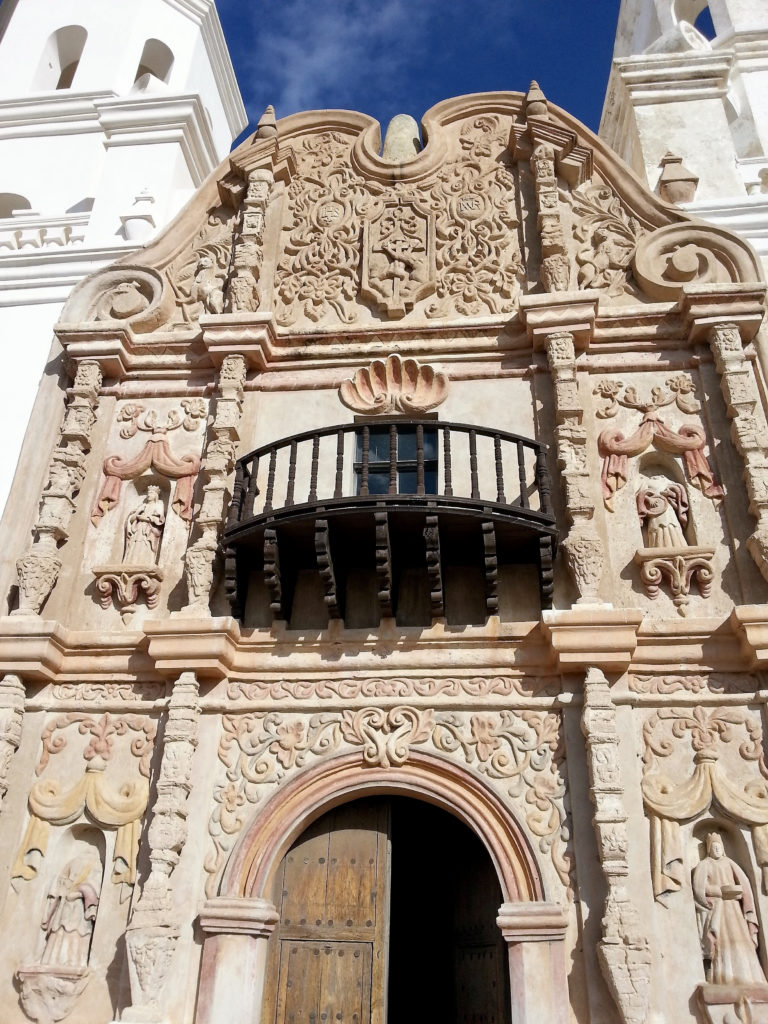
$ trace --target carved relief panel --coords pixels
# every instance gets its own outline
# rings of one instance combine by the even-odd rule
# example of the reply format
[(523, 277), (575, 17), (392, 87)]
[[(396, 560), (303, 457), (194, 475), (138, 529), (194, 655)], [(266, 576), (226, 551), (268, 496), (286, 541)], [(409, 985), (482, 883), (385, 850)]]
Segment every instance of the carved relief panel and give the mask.
[(131, 619), (141, 601), (150, 611), (158, 606), (162, 587), (171, 588), (176, 581), (177, 565), (186, 550), (208, 407), (207, 401), (194, 396), (175, 402), (127, 402), (117, 406), (97, 493), (91, 508), (91, 523), (86, 536), (85, 561), (94, 576), (96, 592), (102, 608), (107, 609), (114, 604), (125, 622)]
[(668, 614), (667, 598), (682, 616), (721, 588), (717, 552), (722, 552), (721, 566), (727, 561), (721, 510), (723, 491), (711, 459), (709, 441), (703, 425), (696, 381), (689, 373), (615, 377), (600, 377), (595, 380), (597, 448), (601, 463), (601, 487), (609, 528), (615, 516), (622, 526), (611, 534), (611, 543), (618, 556), (618, 564), (637, 566), (627, 571), (635, 595), (642, 594), (656, 604), (649, 606), (651, 614)]
[(373, 318), (399, 319), (413, 311), (434, 319), (454, 314), (485, 315), (511, 311), (520, 290), (523, 263), (515, 178), (508, 149), (509, 119), (493, 114), (472, 117), (446, 128), (448, 158), (424, 181), (386, 185), (357, 174), (352, 156), (353, 138), (338, 131), (309, 135), (295, 142), (298, 172), (288, 188), (287, 215), (275, 279), (277, 320), (286, 327), (298, 322), (338, 324)]

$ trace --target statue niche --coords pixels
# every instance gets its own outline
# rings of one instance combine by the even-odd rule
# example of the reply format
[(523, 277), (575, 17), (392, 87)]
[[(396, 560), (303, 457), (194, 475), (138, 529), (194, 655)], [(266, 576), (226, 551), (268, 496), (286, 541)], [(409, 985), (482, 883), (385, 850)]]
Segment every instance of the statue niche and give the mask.
[(98, 847), (83, 834), (79, 839), (72, 834), (74, 849), (69, 849), (69, 856), (51, 882), (41, 914), (40, 926), (44, 939), (42, 952), (37, 962), (25, 964), (18, 971), (21, 1004), (27, 1018), (40, 1024), (52, 1024), (69, 1016), (79, 996), (84, 992), (89, 980), (89, 962), (92, 938), (98, 910), (103, 873), (103, 865)]
[(165, 523), (165, 506), (160, 494), (160, 486), (150, 483), (146, 493), (135, 507), (127, 515), (124, 528), (125, 539), (123, 564), (149, 566), (157, 564), (160, 544)]
[(164, 573), (158, 565), (166, 519), (168, 489), (155, 476), (147, 478), (139, 478), (127, 489), (121, 503), (126, 510), (118, 539), (113, 540), (113, 548), (119, 542), (121, 559), (93, 569), (102, 607), (107, 608), (114, 602), (120, 611), (121, 616), (125, 622), (135, 613), (140, 595), (144, 597), (148, 608), (153, 609), (158, 603)]
[(636, 553), (634, 560), (640, 567), (640, 577), (647, 596), (653, 600), (657, 599), (662, 582), (668, 583), (674, 605), (680, 615), (685, 615), (689, 604), (691, 583), (695, 580), (702, 598), (710, 595), (713, 576), (712, 561), (715, 549), (696, 545), (694, 524), (691, 519), (689, 495), (685, 484), (665, 472), (665, 467), (653, 465), (645, 468), (636, 495), (636, 506), (641, 528), (643, 544)]

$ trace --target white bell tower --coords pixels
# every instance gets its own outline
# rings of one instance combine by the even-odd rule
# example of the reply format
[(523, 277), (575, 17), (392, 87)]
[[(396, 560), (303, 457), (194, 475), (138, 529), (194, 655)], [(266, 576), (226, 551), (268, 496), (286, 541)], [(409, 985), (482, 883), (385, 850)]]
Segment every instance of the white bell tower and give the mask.
[[(169, 221), (228, 152), (247, 119), (213, 0), (5, 0), (0, 11), (0, 352), (3, 358), (0, 380), (0, 431), (4, 449), (0, 467), (0, 510), (4, 505), (40, 379), (45, 374), (37, 403), (58, 403), (58, 351), (51, 348), (52, 329), (68, 292), (82, 277), (139, 246)], [(33, 438), (26, 438), (22, 462), (25, 481), (39, 472)]]
[[(761, 0), (671, 0), (621, 0), (612, 69), (600, 129), (601, 136), (663, 197), (725, 228), (740, 232), (757, 248), (768, 273), (768, 4)], [(710, 39), (694, 26), (707, 6), (715, 35)]]

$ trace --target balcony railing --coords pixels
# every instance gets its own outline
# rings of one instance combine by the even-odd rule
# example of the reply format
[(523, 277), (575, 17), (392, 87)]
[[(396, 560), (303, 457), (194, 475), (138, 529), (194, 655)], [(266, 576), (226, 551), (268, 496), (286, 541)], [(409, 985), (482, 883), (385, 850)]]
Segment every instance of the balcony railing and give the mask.
[[(257, 561), (268, 577), (280, 547), (298, 549), (291, 531), (313, 529), (317, 566), (324, 562), (322, 534), (327, 539), (329, 522), (346, 516), (345, 527), (373, 515), (378, 537), (405, 522), (413, 533), (415, 519), (407, 513), (420, 513), (437, 538), (438, 553), (432, 552), (431, 564), (445, 560), (438, 549), (441, 530), (455, 538), (461, 520), (474, 520), (476, 530), (482, 529), (485, 559), (495, 563), (499, 550), (514, 561), (514, 548), (536, 543), (543, 605), (548, 606), (551, 596), (551, 562), (556, 529), (550, 502), (550, 480), (546, 463), (546, 445), (509, 433), (466, 424), (426, 420), (378, 419), (296, 434), (264, 446), (239, 459), (226, 528), (228, 590), (237, 614), (242, 605), (245, 571)], [(271, 601), (276, 614), (286, 611), (281, 597)], [(379, 565), (382, 553), (377, 549), (375, 561)], [(355, 553), (345, 552), (347, 563)]]

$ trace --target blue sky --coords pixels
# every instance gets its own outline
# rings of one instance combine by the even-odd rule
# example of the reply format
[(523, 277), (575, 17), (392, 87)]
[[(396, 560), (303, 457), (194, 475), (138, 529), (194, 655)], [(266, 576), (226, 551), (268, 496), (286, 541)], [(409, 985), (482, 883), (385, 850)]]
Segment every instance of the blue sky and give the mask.
[(410, 113), (417, 119), (436, 102), (455, 95), (490, 90), (526, 91), (531, 79), (537, 79), (548, 97), (597, 131), (610, 65), (620, 0), (351, 0), (217, 0), (217, 6), (250, 120), (255, 123), (268, 102), (274, 104), (278, 117), (305, 109), (344, 108), (364, 111), (385, 124), (398, 112)]

